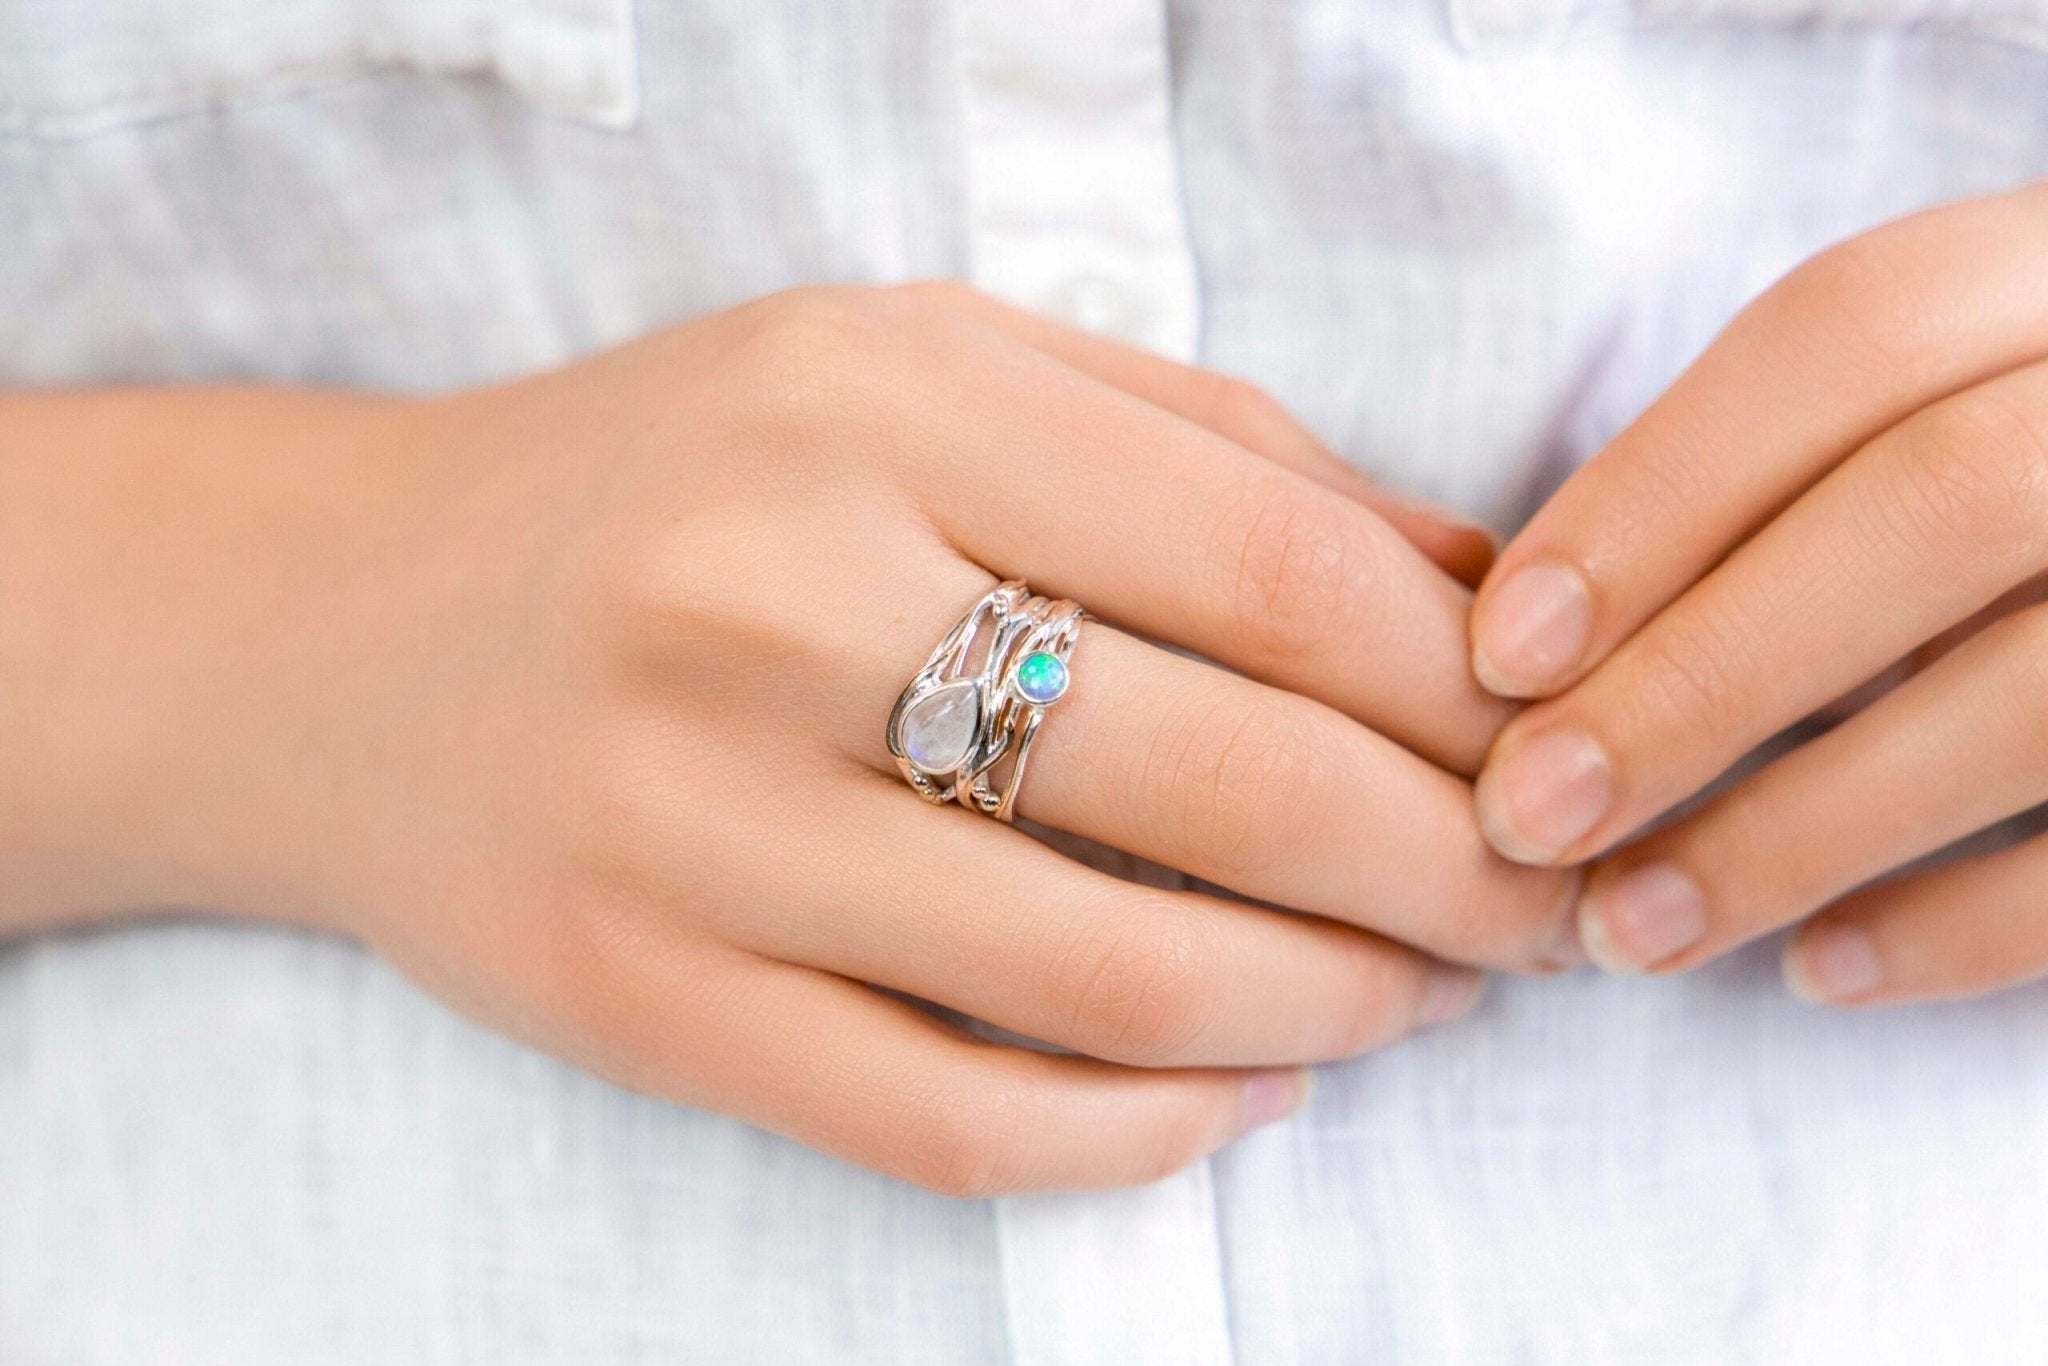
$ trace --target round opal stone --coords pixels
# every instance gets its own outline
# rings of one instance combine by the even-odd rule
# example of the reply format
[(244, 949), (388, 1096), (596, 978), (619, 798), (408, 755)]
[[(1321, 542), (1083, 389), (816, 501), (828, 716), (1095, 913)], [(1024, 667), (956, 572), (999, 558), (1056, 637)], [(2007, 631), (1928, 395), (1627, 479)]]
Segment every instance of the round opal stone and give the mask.
[(1014, 689), (1024, 700), (1036, 705), (1047, 705), (1062, 696), (1068, 687), (1069, 675), (1066, 665), (1057, 655), (1044, 651), (1036, 651), (1026, 656), (1017, 666), (1014, 677)]
[(954, 772), (966, 758), (974, 740), (979, 719), (979, 701), (973, 681), (960, 681), (940, 687), (908, 706), (900, 720), (899, 736), (905, 755), (920, 769), (935, 776)]

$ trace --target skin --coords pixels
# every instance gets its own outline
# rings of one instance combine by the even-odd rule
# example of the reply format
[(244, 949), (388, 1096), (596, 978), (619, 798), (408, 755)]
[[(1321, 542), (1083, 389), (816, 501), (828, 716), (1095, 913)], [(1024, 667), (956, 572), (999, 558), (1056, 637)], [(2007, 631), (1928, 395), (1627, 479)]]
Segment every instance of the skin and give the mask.
[[(1688, 970), (1766, 932), (1800, 922), (1784, 957), (1789, 984), (1809, 999), (1841, 1005), (1886, 1004), (1983, 993), (2048, 973), (2048, 842), (2038, 838), (1890, 877), (1905, 865), (2048, 800), (2048, 606), (2048, 363), (2048, 188), (2037, 186), (1904, 219), (1834, 248), (1798, 269), (1753, 304), (1645, 414), (1583, 469), (1505, 551), (1478, 595), (1473, 626), (1475, 671), (1501, 696), (1541, 699), (1500, 735), (1478, 786), (1482, 823), (1503, 854), (1539, 867), (1595, 860), (1576, 915), (1591, 957), (1616, 972)], [(1834, 726), (1643, 837), (1644, 828), (1702, 790), (1762, 740), (1823, 709)]]
[[(1142, 1183), (1301, 1103), (1305, 1064), (1361, 1053), (1470, 1008), (1483, 967), (1537, 968), (1555, 960), (1574, 877), (1502, 860), (1478, 834), (1468, 779), (1513, 708), (1472, 681), (1464, 652), (1469, 590), (1492, 550), (1483, 535), (1373, 491), (1257, 392), (938, 287), (785, 293), (528, 381), (425, 401), (259, 389), (0, 397), (0, 664), (0, 924), (16, 930), (179, 906), (282, 919), (362, 939), (461, 1009), (630, 1087), (730, 1114), (938, 1191), (966, 1195)], [(882, 729), (897, 691), (956, 617), (1001, 576), (1089, 606), (1071, 688), (1043, 726), (1019, 813), (1076, 839), (1185, 871), (1262, 904), (1118, 879), (970, 811), (925, 806), (889, 764)], [(1059, 1055), (981, 1041), (900, 997), (925, 999), (1071, 1051)]]

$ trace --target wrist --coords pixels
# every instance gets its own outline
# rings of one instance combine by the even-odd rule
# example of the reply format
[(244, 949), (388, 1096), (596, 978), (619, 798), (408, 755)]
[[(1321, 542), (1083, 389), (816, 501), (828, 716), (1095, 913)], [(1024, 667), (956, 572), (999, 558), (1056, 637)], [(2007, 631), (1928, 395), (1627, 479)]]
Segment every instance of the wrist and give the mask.
[(275, 700), (303, 683), (283, 668), (276, 641), (314, 627), (288, 590), (323, 559), (309, 543), (324, 498), (344, 491), (362, 425), (388, 406), (383, 400), (305, 393), (219, 390), (0, 396), (0, 613), (0, 876), (0, 931), (180, 908), (315, 919), (282, 882), (279, 842), (300, 837), (279, 816), (278, 775), (290, 771), (299, 739)]

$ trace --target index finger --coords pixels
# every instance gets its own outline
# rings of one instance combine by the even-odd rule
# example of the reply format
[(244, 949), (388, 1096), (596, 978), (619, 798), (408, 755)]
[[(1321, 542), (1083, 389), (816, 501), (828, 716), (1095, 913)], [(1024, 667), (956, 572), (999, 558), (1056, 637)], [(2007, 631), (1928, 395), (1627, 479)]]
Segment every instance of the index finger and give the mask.
[(1507, 698), (1552, 696), (1587, 675), (1616, 647), (1851, 452), (1920, 408), (2048, 354), (2048, 277), (2038, 266), (2048, 235), (2048, 183), (1907, 217), (1826, 251), (1795, 271), (1749, 306), (1667, 391), (1564, 486), (1505, 550), (1477, 594), (1472, 624), (1472, 667), (1487, 689)]
[(941, 534), (966, 557), (1000, 576), (1027, 579), (1038, 592), (1073, 598), (1102, 618), (1335, 708), (1440, 765), (1469, 776), (1512, 709), (1473, 682), (1464, 654), (1469, 593), (1377, 514), (1311, 478), (1261, 459), (1205, 427), (1074, 371), (1056, 359), (958, 321), (926, 333), (946, 349), (927, 358), (934, 371), (971, 377), (920, 394), (914, 426), (957, 458), (919, 461), (914, 492)]
[(1441, 568), (1469, 588), (1476, 588), (1493, 561), (1497, 546), (1490, 532), (1439, 507), (1399, 495), (1373, 481), (1334, 452), (1264, 390), (1244, 380), (1179, 362), (1055, 322), (954, 281), (929, 281), (900, 287), (906, 292), (930, 298), (1100, 380), (1205, 427), (1251, 451), (1367, 505)]

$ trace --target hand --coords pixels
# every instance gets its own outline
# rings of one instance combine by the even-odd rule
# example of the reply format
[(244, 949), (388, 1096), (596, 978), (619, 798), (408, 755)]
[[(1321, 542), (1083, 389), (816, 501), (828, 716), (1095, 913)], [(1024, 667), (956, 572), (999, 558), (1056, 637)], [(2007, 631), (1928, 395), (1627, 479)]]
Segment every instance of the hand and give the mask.
[[(1477, 833), (1466, 781), (1510, 707), (1472, 684), (1463, 651), (1469, 594), (1391, 526), (1468, 573), (1484, 566), (1486, 540), (1380, 498), (1251, 390), (1042, 323), (955, 288), (795, 291), (504, 389), (415, 403), (278, 394), (25, 400), (0, 416), (40, 458), (0, 461), (1, 538), (31, 567), (16, 587), (52, 608), (14, 623), (0, 657), (62, 659), (52, 689), (0, 694), (0, 732), (67, 737), (29, 756), (42, 796), (0, 820), (14, 904), (189, 903), (292, 918), (363, 937), (450, 1001), (626, 1085), (741, 1117), (926, 1186), (962, 1194), (1142, 1182), (1299, 1103), (1303, 1063), (1355, 1054), (1469, 1007), (1483, 966), (1534, 966), (1560, 929), (1567, 878), (1501, 861)], [(1113, 879), (975, 812), (928, 807), (896, 774), (883, 743), (891, 703), (942, 634), (1001, 575), (1080, 601), (1103, 620), (1081, 631), (1068, 695), (1042, 727), (1020, 814), (1293, 911)], [(935, 1002), (1082, 1056), (986, 1044), (868, 983)], [(1182, 645), (1232, 672), (1146, 642)]]
[(1474, 667), (1499, 695), (1551, 698), (1521, 715), (1500, 738), (1479, 785), (1481, 819), (1499, 850), (1534, 865), (1596, 857), (1701, 789), (1757, 744), (1845, 696), (1847, 719), (1600, 863), (1588, 878), (1578, 918), (1591, 957), (1615, 971), (1688, 969), (1755, 936), (1812, 915), (1786, 953), (1788, 981), (1806, 997), (1839, 1004), (1884, 1003), (1982, 992), (2048, 971), (2048, 843), (2037, 840), (1867, 887), (1869, 881), (2048, 800), (2048, 609), (2036, 605), (2048, 544), (2048, 192), (2039, 187), (1906, 219), (1827, 251), (1755, 302), (1647, 412), (1572, 479), (1506, 552), (1479, 595), (1474, 618)]

